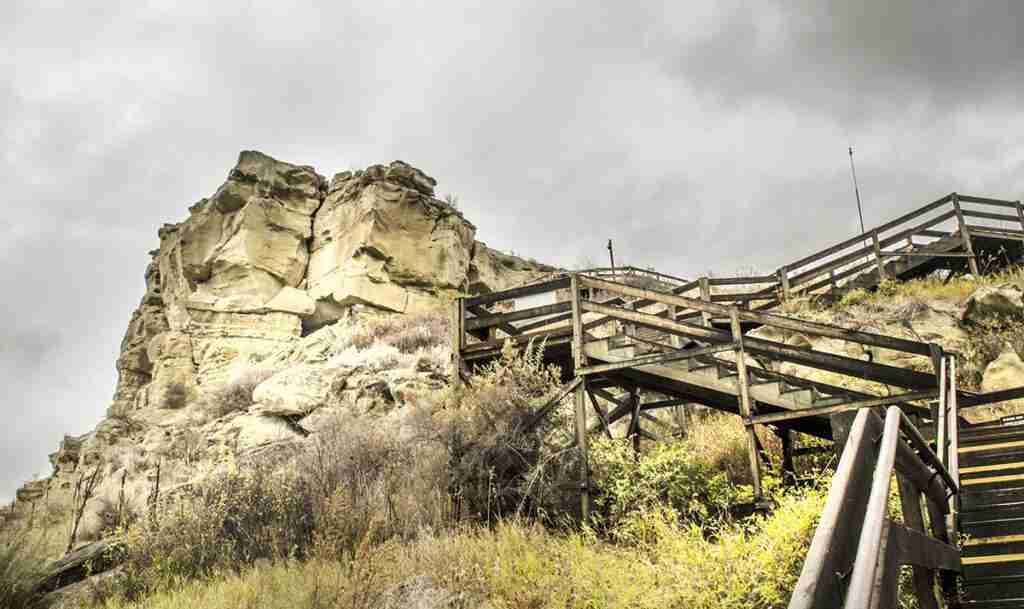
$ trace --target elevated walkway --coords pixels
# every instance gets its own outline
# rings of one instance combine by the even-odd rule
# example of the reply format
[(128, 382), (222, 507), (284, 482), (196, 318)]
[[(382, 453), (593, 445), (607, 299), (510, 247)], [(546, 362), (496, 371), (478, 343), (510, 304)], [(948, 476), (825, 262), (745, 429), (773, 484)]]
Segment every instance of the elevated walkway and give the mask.
[[(938, 572), (946, 598), (960, 602), (950, 575), (961, 571), (960, 549), (956, 546), (960, 495), (956, 440), (962, 422), (958, 409), (1024, 397), (1024, 387), (980, 395), (956, 388), (953, 357), (937, 345), (809, 322), (769, 311), (790, 298), (837, 295), (854, 288), (872, 289), (884, 281), (917, 278), (939, 269), (976, 274), (1020, 261), (1024, 239), (1024, 209), (1016, 202), (952, 194), (879, 227), (787, 265), (769, 276), (684, 279), (638, 268), (592, 269), (509, 290), (456, 300), (452, 315), (454, 379), (465, 382), (472, 368), (500, 356), (505, 343), (543, 345), (543, 359), (560, 366), (568, 384), (564, 393), (534, 414), (534, 424), (567, 395), (573, 394), (577, 445), (583, 455), (580, 482), (581, 512), (589, 514), (590, 480), (586, 460), (588, 436), (598, 432), (612, 437), (618, 421), (629, 419), (623, 432), (639, 451), (641, 442), (663, 440), (664, 420), (651, 415), (654, 410), (694, 404), (738, 415), (745, 424), (755, 499), (761, 499), (761, 471), (766, 463), (758, 432), (780, 435), (784, 451), (783, 473), (791, 476), (801, 434), (834, 441), (849, 462), (851, 450), (869, 453), (880, 468), (872, 474), (848, 463), (847, 480), (837, 477), (830, 502), (879, 506), (870, 483), (848, 484), (850, 477), (884, 476), (886, 497), (889, 477), (898, 472), (907, 500), (904, 517), (919, 520), (921, 496), (929, 500), (931, 536), (926, 539), (924, 525), (894, 523), (877, 514), (849, 528), (857, 539), (839, 538), (818, 528), (818, 551), (841, 557), (852, 570), (860, 553), (850, 550), (858, 538), (896, 545), (871, 554), (872, 584), (851, 597), (833, 582), (824, 584), (809, 561), (799, 588), (812, 594), (795, 593), (791, 607), (888, 606), (899, 564), (915, 564), (915, 586), (923, 607), (938, 607), (932, 584)], [(992, 543), (973, 544), (1006, 552), (1020, 559), (985, 558), (985, 550), (966, 545), (964, 563), (970, 593), (962, 599), (979, 607), (1003, 607), (984, 596), (1005, 570), (1016, 585), (1016, 565), (1024, 572), (1024, 536), (1006, 522), (985, 531)], [(749, 330), (762, 327), (843, 341), (852, 348), (831, 352), (750, 335)], [(1012, 482), (1024, 489), (1024, 461), (1010, 460), (1008, 473), (964, 481), (964, 486), (983, 485), (986, 493)], [(997, 503), (978, 503), (982, 520), (1018, 509), (1011, 522), (1024, 524), (1024, 500), (989, 492)], [(915, 367), (900, 367), (849, 356), (881, 350), (901, 352), (900, 361), (917, 361)], [(862, 447), (867, 428), (883, 427), (893, 447), (888, 453)], [(890, 453), (902, 455), (894, 465), (884, 463)], [(974, 560), (987, 560), (985, 569), (972, 569)], [(966, 218), (977, 218), (990, 224), (970, 225)]]

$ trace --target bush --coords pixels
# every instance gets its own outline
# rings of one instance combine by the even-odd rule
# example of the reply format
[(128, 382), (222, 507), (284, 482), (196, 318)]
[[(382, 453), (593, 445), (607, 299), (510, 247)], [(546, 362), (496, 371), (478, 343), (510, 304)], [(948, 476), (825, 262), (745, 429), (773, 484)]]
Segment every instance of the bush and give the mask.
[(20, 527), (8, 531), (0, 535), (0, 607), (18, 607), (29, 608), (39, 601), (34, 589), (41, 579), (44, 565), (40, 544), (30, 536), (28, 529)]
[(224, 386), (208, 394), (204, 400), (204, 409), (216, 418), (222, 417), (233, 412), (244, 411), (253, 405), (253, 392), (258, 385), (278, 372), (277, 368), (251, 367), (244, 370)]
[(630, 516), (662, 510), (685, 521), (700, 524), (706, 524), (719, 520), (741, 497), (741, 487), (729, 480), (728, 474), (684, 442), (657, 445), (636, 457), (629, 441), (602, 439), (593, 442), (591, 453), (591, 463), (595, 485), (598, 489), (595, 499), (595, 505), (606, 520), (607, 525), (614, 533), (623, 534), (629, 540), (635, 540), (635, 530), (629, 524)]
[(579, 451), (567, 447), (571, 441), (569, 420), (564, 409), (555, 409), (531, 429), (526, 428), (535, 412), (546, 404), (561, 388), (561, 373), (557, 366), (543, 364), (543, 345), (529, 345), (522, 352), (507, 346), (501, 358), (489, 363), (474, 375), (470, 384), (445, 396), (437, 417), (441, 439), (446, 446), (451, 460), (451, 491), (458, 499), (462, 515), (489, 521), (499, 517), (525, 513), (551, 520), (563, 515), (576, 498), (559, 487), (576, 476)]
[(389, 315), (368, 319), (355, 329), (349, 339), (351, 345), (361, 350), (379, 343), (395, 347), (400, 353), (409, 354), (439, 346), (449, 346), (448, 319), (441, 310), (424, 313), (401, 315)]
[(444, 455), (440, 448), (400, 439), (391, 429), (383, 429), (379, 421), (340, 419), (319, 432), (308, 451), (285, 463), (263, 462), (241, 471), (236, 468), (196, 485), (191, 491), (130, 530), (126, 536), (127, 562), (124, 595), (133, 598), (192, 579), (203, 579), (225, 571), (238, 571), (261, 560), (278, 561), (315, 556), (333, 559), (353, 556), (361, 546), (381, 543), (392, 538), (408, 539), (439, 524), (445, 516), (446, 497), (442, 493)]

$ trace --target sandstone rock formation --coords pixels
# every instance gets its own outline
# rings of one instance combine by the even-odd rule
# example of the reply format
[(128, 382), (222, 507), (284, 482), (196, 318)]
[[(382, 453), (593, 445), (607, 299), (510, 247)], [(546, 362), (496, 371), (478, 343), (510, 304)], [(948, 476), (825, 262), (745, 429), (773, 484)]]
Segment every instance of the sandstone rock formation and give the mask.
[[(144, 511), (158, 480), (162, 497), (186, 486), (225, 459), (250, 457), (301, 443), (347, 409), (387, 411), (444, 386), (448, 356), (440, 344), (415, 353), (400, 352), (393, 346), (352, 347), (364, 320), (432, 312), (454, 295), (502, 289), (535, 280), (556, 269), (500, 253), (475, 240), (475, 227), (454, 207), (434, 197), (435, 179), (401, 161), (325, 178), (310, 167), (281, 162), (259, 152), (245, 150), (223, 184), (211, 196), (191, 205), (186, 220), (159, 229), (159, 248), (150, 253), (143, 298), (128, 323), (117, 362), (118, 380), (107, 417), (81, 438), (67, 436), (50, 458), (54, 473), (48, 478), (27, 483), (17, 493), (18, 505), (65, 506), (78, 478), (99, 468), (104, 477), (84, 517), (80, 541), (90, 541), (110, 522), (106, 510), (126, 495), (132, 511)], [(231, 390), (242, 385), (250, 400), (230, 404)]]

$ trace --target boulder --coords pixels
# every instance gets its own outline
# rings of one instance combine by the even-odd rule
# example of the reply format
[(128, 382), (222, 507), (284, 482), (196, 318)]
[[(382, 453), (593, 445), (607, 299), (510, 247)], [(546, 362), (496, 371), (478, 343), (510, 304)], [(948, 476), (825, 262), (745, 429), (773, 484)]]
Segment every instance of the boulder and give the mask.
[(292, 366), (257, 385), (253, 393), (254, 405), (251, 412), (264, 415), (283, 416), (304, 416), (326, 404), (330, 387), (336, 378), (345, 374), (344, 369), (325, 370), (324, 366), (308, 365)]
[(1019, 317), (1024, 316), (1024, 303), (1021, 291), (1012, 286), (1006, 286), (994, 287), (984, 286), (977, 289), (968, 297), (961, 317), (962, 321), (976, 323), (997, 317)]
[(1024, 362), (1012, 347), (1007, 345), (1000, 355), (986, 366), (983, 375), (981, 390), (985, 393), (1024, 386)]

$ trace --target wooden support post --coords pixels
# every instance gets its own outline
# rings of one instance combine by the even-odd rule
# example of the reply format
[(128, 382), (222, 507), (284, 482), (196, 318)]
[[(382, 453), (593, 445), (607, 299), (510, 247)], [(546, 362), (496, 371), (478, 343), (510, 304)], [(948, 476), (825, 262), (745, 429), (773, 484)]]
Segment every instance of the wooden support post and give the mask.
[[(580, 452), (580, 469), (579, 473), (581, 516), (584, 521), (589, 521), (590, 515), (590, 483), (587, 438), (586, 403), (587, 381), (585, 376), (576, 389), (574, 397), (575, 423), (575, 434), (577, 447)], [(582, 310), (580, 303), (580, 288), (578, 280), (578, 275), (574, 273), (571, 277), (570, 285), (572, 308), (572, 322), (573, 326), (572, 347), (575, 368), (579, 369), (586, 366), (587, 359), (584, 353), (583, 344)]]
[(948, 435), (947, 437), (948, 426), (947, 419), (949, 411), (946, 390), (947, 386), (946, 377), (946, 368), (947, 358), (940, 355), (939, 368), (936, 374), (939, 391), (935, 420), (934, 419), (936, 443), (936, 455), (943, 466), (947, 465), (948, 445)]
[(1021, 226), (1021, 230), (1024, 231), (1024, 206), (1022, 206), (1022, 202), (1018, 199), (1015, 203), (1018, 218)]
[[(699, 277), (700, 297), (702, 301), (711, 302), (711, 291), (708, 277)], [(701, 315), (704, 325), (710, 327), (711, 325), (711, 317), (710, 313), (703, 311)]]
[(976, 276), (980, 274), (969, 231), (967, 227), (959, 201), (959, 197), (957, 193), (952, 193), (951, 198), (958, 224), (965, 252), (969, 255), (968, 262), (971, 273)]
[[(676, 334), (670, 334), (670, 345), (675, 349), (681, 349), (683, 345), (683, 341), (682, 337)], [(668, 305), (668, 311), (671, 319), (675, 321), (679, 312), (679, 307), (676, 305)]]
[(462, 370), (464, 364), (462, 358), (462, 350), (464, 346), (464, 336), (462, 323), (464, 307), (464, 301), (461, 297), (454, 300), (451, 307), (450, 312), (451, 360), (451, 386), (458, 388), (462, 384)]
[[(914, 531), (926, 534), (921, 506), (921, 495), (917, 488), (908, 480), (901, 475), (897, 475), (903, 520), (906, 527)], [(920, 609), (939, 609), (939, 605), (935, 595), (935, 572), (924, 567), (914, 566), (912, 569), (914, 586)]]
[(794, 452), (793, 431), (787, 428), (783, 428), (778, 430), (777, 434), (781, 441), (783, 454), (782, 461), (782, 480), (785, 485), (790, 485), (795, 483), (797, 478), (796, 474), (794, 458)]
[(789, 300), (790, 296), (790, 285), (788, 275), (788, 268), (784, 266), (780, 268), (777, 272), (782, 291), (781, 297), (783, 301)]
[(829, 273), (830, 279), (830, 285), (832, 290), (835, 290), (837, 287), (837, 285), (835, 277), (835, 273), (834, 269), (830, 269)]
[(630, 388), (630, 398), (633, 408), (631, 423), (630, 427), (635, 460), (639, 461), (640, 454), (641, 426), (640, 416), (641, 400), (640, 392), (638, 387), (634, 386)]
[(881, 254), (881, 250), (878, 237), (878, 231), (874, 230), (871, 234), (872, 238), (874, 255), (875, 255), (879, 278), (879, 282), (885, 281), (888, 278), (885, 267), (885, 262)]
[(745, 359), (745, 352), (743, 344), (743, 336), (737, 309), (730, 307), (730, 320), (733, 339), (736, 346), (735, 354), (738, 377), (737, 383), (739, 387), (739, 409), (747, 430), (747, 441), (754, 491), (754, 503), (760, 502), (763, 498), (761, 482), (760, 461), (758, 453), (758, 444), (755, 427), (750, 420), (753, 414), (749, 388), (749, 379)]
[[(948, 419), (949, 441), (949, 456), (945, 465), (958, 489), (960, 485), (959, 462), (959, 419), (956, 372), (956, 363), (955, 356), (946, 357), (949, 383), (947, 398), (949, 410)], [(956, 493), (949, 498), (949, 521), (948, 528), (950, 532), (950, 539), (956, 540), (958, 533), (958, 516), (960, 509), (960, 494)]]

